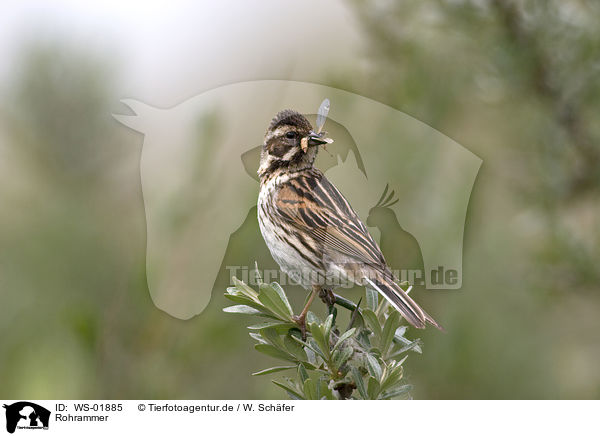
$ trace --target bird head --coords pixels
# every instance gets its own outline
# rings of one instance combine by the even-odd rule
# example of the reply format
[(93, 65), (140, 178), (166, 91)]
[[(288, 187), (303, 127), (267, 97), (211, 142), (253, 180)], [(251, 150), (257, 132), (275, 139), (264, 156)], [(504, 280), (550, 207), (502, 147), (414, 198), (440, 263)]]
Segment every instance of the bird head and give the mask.
[(304, 169), (312, 166), (316, 157), (319, 145), (334, 142), (325, 136), (325, 132), (319, 133), (314, 132), (311, 123), (301, 114), (292, 110), (285, 110), (278, 113), (271, 122), (266, 132), (261, 152), (260, 165), (258, 171), (259, 178), (263, 179), (278, 170), (288, 171)]

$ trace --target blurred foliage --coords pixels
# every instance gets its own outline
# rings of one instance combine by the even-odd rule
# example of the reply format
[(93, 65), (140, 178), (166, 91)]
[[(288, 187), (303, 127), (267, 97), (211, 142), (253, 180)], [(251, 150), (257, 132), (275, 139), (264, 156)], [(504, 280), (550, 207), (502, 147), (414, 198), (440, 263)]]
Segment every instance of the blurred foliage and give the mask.
[(484, 162), (473, 192), (465, 229), (463, 285), (462, 292), (432, 292), (421, 301), (434, 313), (444, 313), (449, 337), (438, 341), (425, 337), (430, 347), (420, 364), (407, 368), (419, 388), (414, 395), (430, 398), (477, 398), (485, 391), (485, 398), (597, 398), (600, 394), (600, 370), (591, 363), (600, 356), (600, 344), (595, 333), (600, 327), (600, 268), (600, 205), (597, 200), (600, 189), (600, 125), (595, 121), (600, 93), (600, 3), (593, 1), (481, 0), (410, 0), (399, 2), (351, 2), (367, 41), (362, 49), (367, 59), (362, 74), (348, 75), (338, 72), (333, 75), (336, 85), (386, 103), (440, 130), (481, 157)]
[(337, 321), (337, 307), (330, 305), (328, 317), (323, 322), (311, 310), (307, 314), (306, 322), (307, 330), (304, 338), (294, 319), (293, 311), (286, 294), (279, 284), (275, 282), (268, 284), (260, 282), (258, 292), (234, 277), (234, 286), (227, 289), (225, 297), (238, 304), (224, 308), (225, 312), (258, 316), (268, 320), (248, 326), (251, 331), (250, 336), (257, 341), (255, 350), (274, 358), (285, 361), (289, 365), (271, 367), (254, 373), (253, 375), (263, 375), (292, 370), (295, 377), (285, 377), (284, 382), (272, 380), (293, 399), (325, 400), (344, 399), (391, 399), (406, 396), (412, 387), (404, 383), (402, 365), (409, 349), (421, 353), (420, 340), (411, 341), (404, 336), (407, 326), (400, 326), (401, 319), (399, 313), (388, 306), (385, 300), (379, 302), (377, 292), (366, 288), (367, 307), (363, 309), (346, 299), (336, 295), (336, 304), (351, 310), (352, 314), (348, 327), (340, 331)]

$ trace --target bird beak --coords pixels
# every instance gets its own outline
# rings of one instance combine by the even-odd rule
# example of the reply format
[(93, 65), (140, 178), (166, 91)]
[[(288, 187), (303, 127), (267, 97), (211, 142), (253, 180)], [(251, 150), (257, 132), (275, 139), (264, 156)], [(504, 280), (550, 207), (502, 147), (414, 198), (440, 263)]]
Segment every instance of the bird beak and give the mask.
[(312, 146), (326, 144), (330, 144), (334, 142), (333, 139), (325, 137), (325, 132), (319, 134), (312, 132), (307, 136), (301, 139), (301, 144), (302, 150), (306, 153), (309, 146)]

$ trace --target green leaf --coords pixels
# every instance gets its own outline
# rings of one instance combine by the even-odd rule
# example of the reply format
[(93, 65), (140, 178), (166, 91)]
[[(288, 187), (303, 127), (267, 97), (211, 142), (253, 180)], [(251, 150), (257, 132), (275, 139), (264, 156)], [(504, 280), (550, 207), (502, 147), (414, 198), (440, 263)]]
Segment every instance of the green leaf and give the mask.
[(321, 379), (319, 383), (319, 390), (320, 394), (319, 395), (320, 399), (334, 400), (336, 398), (335, 397), (332, 391), (329, 387), (327, 382), (325, 379)]
[(290, 361), (295, 363), (296, 359), (292, 356), (270, 344), (255, 344), (254, 348), (258, 351), (271, 357), (283, 360)]
[(280, 321), (267, 321), (265, 322), (248, 326), (247, 328), (251, 330), (261, 330), (267, 328), (272, 328), (279, 334), (285, 334), (292, 328), (298, 327), (295, 323), (284, 322)]
[(336, 307), (335, 306), (331, 306), (328, 310), (329, 315), (332, 315), (333, 317), (333, 325), (336, 325), (337, 315), (338, 311)]
[(367, 385), (367, 390), (368, 398), (373, 400), (377, 399), (378, 396), (380, 391), (380, 385), (378, 381), (373, 377), (369, 377)]
[(305, 399), (304, 395), (296, 389), (290, 386), (284, 384), (275, 380), (272, 380), (273, 383), (279, 387), (283, 389), (289, 394), (292, 399), (296, 399), (301, 400)]
[(303, 347), (288, 333), (283, 340), (284, 345), (287, 351), (300, 361), (303, 362), (307, 362), (308, 359)]
[(348, 326), (348, 328), (356, 327), (357, 328), (364, 328), (366, 324), (361, 311), (357, 309), (356, 311), (352, 313), (351, 320)]
[[(415, 352), (421, 354), (422, 350), (420, 346), (422, 344), (420, 339), (418, 338), (413, 341), (403, 336), (406, 332), (407, 326), (402, 326), (397, 329), (393, 339), (394, 343), (397, 344), (411, 345), (411, 349)], [(405, 351), (407, 350), (402, 350)]]
[(357, 367), (352, 367), (351, 369), (352, 377), (359, 393), (363, 399), (368, 399), (368, 395), (364, 384), (363, 378), (360, 372)]
[(277, 282), (273, 282), (269, 284), (271, 288), (276, 291), (279, 296), (281, 300), (285, 305), (287, 310), (290, 315), (293, 315), (293, 310), (285, 293), (281, 286)]
[(310, 337), (307, 340), (310, 349), (314, 351), (319, 357), (325, 361), (327, 361), (329, 358), (321, 348), (314, 338)]
[(394, 373), (389, 375), (382, 381), (381, 386), (381, 391), (392, 389), (401, 382), (402, 378), (402, 375), (400, 370), (400, 373)]
[(405, 385), (396, 389), (385, 392), (381, 395), (381, 399), (388, 399), (400, 396), (405, 394), (411, 390), (412, 389), (412, 385)]
[(304, 365), (303, 364), (299, 364), (298, 367), (298, 373), (301, 381), (302, 381), (303, 384), (309, 377), (308, 373)]
[(377, 309), (378, 305), (378, 292), (370, 288), (366, 287), (366, 300), (367, 308), (374, 312)]
[(405, 334), (408, 328), (408, 326), (404, 325), (399, 327), (398, 327), (395, 333), (396, 336), (403, 337)]
[(255, 309), (261, 312), (260, 316), (276, 319), (278, 319), (265, 308), (260, 301), (255, 301), (245, 296), (240, 294), (236, 295), (225, 294), (225, 297), (231, 301), (240, 305), (245, 305)]
[(235, 288), (244, 294), (247, 295), (252, 298), (257, 298), (258, 294), (256, 291), (242, 281), (238, 279), (235, 277), (233, 277), (232, 280), (235, 286)]
[[(248, 327), (258, 352), (283, 361), (253, 374), (258, 376), (297, 369), (280, 382), (272, 381), (294, 399), (336, 399), (338, 394), (329, 386), (335, 383), (350, 383), (356, 387), (352, 397), (364, 399), (395, 398), (406, 394), (410, 388), (403, 379), (402, 362), (394, 361), (402, 358), (406, 359), (404, 352), (410, 349), (419, 349), (420, 340), (411, 341), (403, 336), (407, 327), (399, 326), (401, 319), (397, 312), (380, 308), (383, 300), (374, 290), (367, 290), (367, 308), (355, 312), (356, 318), (353, 326), (347, 327), (345, 332), (339, 333), (336, 317), (332, 310), (322, 322), (312, 311), (307, 314), (308, 339), (302, 340), (296, 324), (292, 320), (292, 309), (283, 288), (278, 283), (260, 284), (257, 291), (237, 279), (236, 286), (228, 288), (225, 297), (234, 304), (222, 310), (226, 312), (264, 317)], [(358, 306), (348, 300), (346, 306), (353, 312)]]
[(351, 347), (345, 347), (335, 351), (332, 356), (332, 360), (335, 367), (335, 369), (339, 369), (347, 362), (349, 358), (353, 355), (354, 351)]
[(356, 329), (355, 328), (351, 328), (351, 329), (343, 333), (338, 339), (332, 350), (333, 351), (334, 351), (346, 340), (353, 336), (356, 331)]
[[(409, 344), (413, 342), (409, 339), (405, 337), (404, 338), (404, 333), (403, 331), (401, 335), (397, 333), (399, 332), (398, 331), (402, 330), (402, 327), (398, 328), (395, 335), (394, 336), (394, 342), (400, 344)], [(402, 326), (405, 327), (407, 326)]]
[(410, 350), (412, 350), (420, 354), (422, 353), (420, 345), (422, 340), (418, 339), (414, 341), (396, 351), (391, 355), (388, 357), (394, 359), (399, 357), (402, 354)]
[(252, 374), (253, 376), (257, 376), (262, 375), (274, 373), (290, 369), (296, 368), (295, 364), (290, 366), (279, 366), (266, 369), (253, 373)]
[(398, 384), (402, 378), (403, 374), (403, 370), (402, 365), (398, 363), (392, 368), (388, 368), (388, 372), (384, 379), (382, 380), (381, 385), (381, 389), (382, 391), (390, 389), (394, 387), (394, 385)]
[(321, 400), (322, 399), (321, 386), (320, 379), (316, 379), (318, 380), (315, 380), (315, 399)]
[(314, 339), (317, 344), (320, 351), (325, 360), (329, 360), (330, 356), (330, 349), (329, 344), (324, 335), (320, 325), (314, 323), (309, 324), (309, 329)]
[(378, 380), (381, 380), (382, 373), (382, 369), (378, 361), (374, 356), (370, 354), (366, 354), (365, 357), (366, 357), (365, 361), (369, 374), (374, 377)]
[(371, 348), (371, 342), (367, 330), (361, 329), (360, 329), (358, 334), (356, 335), (356, 339), (359, 344), (365, 349), (367, 349)]
[[(306, 342), (302, 341), (301, 339), (294, 336), (293, 335), (293, 339), (307, 348), (307, 356), (308, 354), (308, 350), (311, 350), (315, 355), (325, 359), (325, 356), (321, 350), (320, 350), (318, 345), (315, 340), (311, 337), (307, 338)], [(313, 363), (310, 359), (310, 355), (309, 358), (309, 363)], [(316, 365), (316, 361), (314, 364)]]
[(394, 310), (388, 317), (384, 325), (381, 337), (380, 346), (381, 353), (385, 356), (391, 344), (396, 330), (400, 323), (400, 316), (398, 312)]
[(377, 338), (381, 338), (382, 331), (381, 326), (377, 317), (373, 311), (369, 309), (365, 309), (361, 312), (370, 330), (375, 334)]
[(264, 285), (264, 284), (260, 286), (260, 291), (258, 298), (263, 305), (270, 311), (279, 318), (288, 321), (292, 321), (292, 317), (293, 315), (292, 311), (287, 308), (289, 304), (282, 300), (278, 292), (269, 285)]
[(265, 327), (260, 330), (261, 336), (270, 343), (279, 348), (283, 348), (283, 341), (275, 327)]
[(328, 343), (329, 343), (329, 338), (334, 318), (333, 314), (330, 314), (326, 319), (322, 329), (323, 334)]
[(308, 378), (308, 379), (304, 381), (303, 388), (304, 396), (305, 394), (306, 399), (311, 400), (315, 400), (319, 399), (315, 382), (310, 378)]
[(240, 293), (228, 293), (223, 295), (231, 301), (258, 309), (260, 308), (264, 308), (260, 302), (252, 299), (247, 296)]
[[(314, 366), (318, 366), (318, 354), (313, 351), (315, 350), (311, 349), (308, 345), (305, 345), (305, 350), (307, 357), (307, 362)], [(305, 343), (294, 337), (293, 338), (293, 339), (300, 343), (305, 344)]]
[(312, 323), (321, 324), (321, 322), (319, 318), (311, 311), (308, 311), (307, 314), (306, 319), (306, 323), (307, 325)]
[(223, 308), (223, 312), (230, 313), (238, 313), (252, 315), (259, 315), (263, 312), (257, 309), (244, 304), (245, 305), (236, 305)]
[(257, 282), (259, 285), (263, 283), (264, 283), (258, 267), (257, 261), (255, 261), (255, 274), (257, 281)]
[(264, 339), (260, 334), (251, 332), (248, 335), (260, 343), (267, 344), (268, 342), (264, 340)]

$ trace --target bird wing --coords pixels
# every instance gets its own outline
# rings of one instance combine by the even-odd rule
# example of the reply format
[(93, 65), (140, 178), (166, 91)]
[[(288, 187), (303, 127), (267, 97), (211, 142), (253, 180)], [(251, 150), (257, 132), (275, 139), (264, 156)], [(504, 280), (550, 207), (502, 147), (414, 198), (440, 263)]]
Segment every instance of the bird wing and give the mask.
[(366, 284), (380, 293), (404, 316), (409, 323), (418, 328), (424, 328), (428, 321), (442, 331), (444, 329), (396, 284), (381, 251), (354, 210), (340, 192), (325, 177), (320, 171), (313, 169), (308, 174), (295, 177), (280, 187), (276, 195), (274, 212), (278, 217), (298, 231), (298, 238), (308, 247), (305, 236), (309, 236), (320, 244), (323, 257), (327, 257), (339, 264), (346, 264), (346, 268), (352, 268), (352, 264), (371, 267), (375, 273), (371, 278), (365, 276)]
[(279, 189), (275, 198), (276, 206), (276, 213), (289, 224), (308, 235), (321, 244), (323, 250), (323, 254), (335, 259), (344, 259), (350, 262), (363, 263), (378, 269), (385, 268), (385, 260), (381, 251), (363, 223), (348, 202), (332, 183), (319, 171), (313, 170), (307, 175), (298, 176), (290, 180)]

